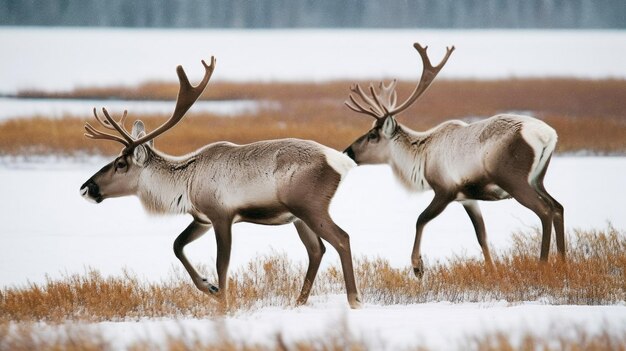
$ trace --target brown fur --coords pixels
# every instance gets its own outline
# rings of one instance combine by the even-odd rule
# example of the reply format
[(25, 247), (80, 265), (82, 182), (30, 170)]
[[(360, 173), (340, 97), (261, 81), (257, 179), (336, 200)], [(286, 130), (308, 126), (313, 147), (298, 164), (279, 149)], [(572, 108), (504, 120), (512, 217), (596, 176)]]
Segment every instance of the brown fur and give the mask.
[[(336, 151), (311, 141), (296, 139), (270, 140), (243, 145), (221, 142), (208, 145), (191, 154), (181, 157), (173, 157), (153, 149), (153, 139), (176, 125), (204, 90), (214, 70), (216, 60), (212, 57), (210, 66), (203, 62), (206, 74), (198, 86), (192, 86), (180, 65), (177, 69), (180, 88), (174, 113), (165, 123), (148, 133), (141, 121), (135, 121), (130, 135), (124, 126), (126, 111), (119, 121), (114, 120), (103, 108), (104, 119), (94, 111), (94, 116), (104, 128), (117, 131), (120, 136), (99, 131), (87, 123), (85, 136), (94, 139), (115, 140), (125, 146), (119, 158), (101, 170), (81, 186), (80, 192), (85, 198), (99, 202), (110, 197), (137, 195), (148, 212), (156, 213), (189, 214), (195, 219), (174, 241), (174, 251), (198, 289), (210, 295), (225, 296), (232, 239), (232, 223), (247, 222), (271, 225), (283, 224), (296, 221), (296, 228), (309, 254), (309, 265), (298, 303), (306, 303), (324, 249), (319, 238), (326, 240), (339, 251), (350, 305), (353, 309), (361, 306), (354, 276), (348, 235), (335, 224), (328, 213), (329, 204), (345, 171), (355, 165), (350, 159)], [(218, 287), (211, 284), (197, 272), (184, 255), (183, 248), (212, 228), (216, 231)]]
[(491, 259), (486, 241), (486, 233), (482, 216), (476, 200), (494, 201), (513, 197), (521, 204), (535, 212), (542, 222), (543, 238), (540, 258), (544, 262), (547, 258), (553, 224), (556, 232), (558, 252), (564, 257), (565, 251), (563, 208), (545, 189), (543, 181), (556, 141), (556, 133), (544, 123), (529, 117), (509, 115), (501, 115), (470, 124), (458, 121), (446, 122), (426, 132), (417, 132), (399, 124), (390, 136), (383, 133), (386, 123), (395, 123), (394, 117), (381, 118), (375, 122), (374, 128), (354, 142), (346, 151), (358, 164), (383, 163), (391, 165), (394, 173), (406, 188), (413, 191), (432, 189), (435, 193), (433, 200), (418, 217), (412, 259), (415, 275), (423, 276), (423, 264), (420, 253), (420, 244), (424, 228), (429, 221), (436, 217), (453, 201), (461, 201), (472, 222), (487, 264), (491, 266)]

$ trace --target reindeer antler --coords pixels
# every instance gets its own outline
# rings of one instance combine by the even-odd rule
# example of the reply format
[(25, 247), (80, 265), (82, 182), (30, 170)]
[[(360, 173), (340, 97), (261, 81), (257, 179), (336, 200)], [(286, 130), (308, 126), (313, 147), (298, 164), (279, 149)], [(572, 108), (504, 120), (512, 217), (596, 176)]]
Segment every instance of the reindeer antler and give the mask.
[[(349, 101), (344, 101), (347, 107), (356, 112), (366, 114), (378, 119), (393, 115), (397, 115), (406, 109), (416, 101), (427, 89), (440, 71), (446, 63), (451, 54), (455, 50), (454, 46), (446, 48), (446, 55), (436, 67), (432, 65), (427, 54), (427, 46), (423, 47), (418, 43), (414, 43), (414, 48), (418, 51), (423, 63), (423, 70), (420, 80), (409, 98), (403, 102), (400, 106), (396, 107), (397, 99), (397, 94), (395, 90), (397, 82), (395, 79), (387, 86), (382, 82), (379, 83), (379, 90), (378, 93), (371, 83), (369, 87), (370, 95), (367, 95), (357, 83), (349, 88), (352, 92), (349, 96)], [(361, 103), (351, 94), (353, 93), (361, 99)]]
[(92, 125), (87, 122), (85, 124), (85, 136), (94, 139), (111, 140), (119, 142), (126, 146), (123, 152), (128, 153), (137, 146), (153, 139), (170, 129), (180, 121), (188, 110), (194, 104), (205, 89), (211, 77), (216, 65), (216, 60), (212, 55), (210, 66), (203, 60), (201, 61), (205, 69), (205, 73), (203, 78), (197, 86), (192, 86), (182, 66), (177, 66), (177, 73), (180, 86), (175, 108), (173, 114), (165, 123), (146, 135), (137, 139), (133, 138), (124, 126), (127, 115), (126, 109), (119, 121), (115, 121), (104, 107), (102, 110), (105, 118), (103, 119), (98, 115), (95, 108), (93, 111), (96, 119), (104, 128), (112, 130), (116, 130), (121, 136), (106, 133), (96, 130)]

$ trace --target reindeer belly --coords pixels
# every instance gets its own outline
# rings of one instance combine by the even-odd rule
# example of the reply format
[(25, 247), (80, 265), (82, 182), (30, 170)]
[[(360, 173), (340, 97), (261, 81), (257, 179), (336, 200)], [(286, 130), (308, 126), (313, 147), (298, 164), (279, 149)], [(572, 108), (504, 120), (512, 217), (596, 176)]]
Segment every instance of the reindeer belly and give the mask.
[(292, 214), (283, 206), (279, 204), (273, 204), (271, 205), (252, 205), (238, 209), (235, 218), (235, 222), (248, 222), (257, 224), (272, 225), (278, 225), (290, 223), (294, 221), (297, 218)]
[(468, 200), (475, 200), (494, 201), (511, 198), (511, 196), (505, 191), (494, 183), (474, 182), (470, 182), (462, 185), (458, 191), (456, 199), (457, 201)]

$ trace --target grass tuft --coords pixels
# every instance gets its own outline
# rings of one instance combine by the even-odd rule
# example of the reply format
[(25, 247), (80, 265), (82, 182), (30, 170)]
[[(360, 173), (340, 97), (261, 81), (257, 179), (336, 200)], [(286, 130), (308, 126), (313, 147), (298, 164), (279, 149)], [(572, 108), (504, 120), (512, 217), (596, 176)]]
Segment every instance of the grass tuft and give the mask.
[[(456, 257), (445, 263), (437, 262), (427, 266), (427, 272), (423, 280), (417, 280), (408, 268), (394, 268), (384, 259), (361, 258), (356, 260), (355, 275), (366, 303), (387, 305), (420, 303), (436, 301), (469, 302), (504, 300), (511, 302), (540, 301), (544, 303), (590, 305), (622, 303), (626, 300), (626, 235), (610, 227), (603, 231), (574, 231), (569, 237), (570, 243), (566, 263), (554, 256), (548, 263), (539, 263), (538, 258), (540, 239), (538, 233), (516, 235), (513, 246), (506, 251), (494, 253), (495, 269), (487, 270), (481, 260)], [(194, 318), (218, 316), (224, 313), (217, 301), (201, 293), (193, 286), (184, 272), (179, 272), (168, 280), (158, 283), (143, 282), (129, 272), (117, 277), (104, 277), (93, 269), (84, 274), (73, 274), (59, 280), (49, 280), (42, 284), (31, 284), (21, 287), (5, 287), (0, 290), (0, 322), (30, 322), (43, 321), (53, 323), (70, 320), (83, 321), (113, 321), (144, 318)], [(227, 297), (230, 305), (227, 314), (255, 310), (268, 306), (293, 307), (304, 277), (305, 266), (289, 261), (283, 254), (257, 258), (231, 275)], [(319, 274), (314, 284), (313, 295), (344, 293), (344, 283), (340, 268), (332, 266)]]
[[(287, 350), (302, 351), (358, 351), (391, 349), (384, 341), (353, 335), (346, 321), (337, 324), (329, 325), (326, 331), (319, 335), (296, 339), (288, 338), (282, 333), (277, 333), (272, 340), (268, 339), (261, 343), (241, 340), (234, 337), (218, 322), (213, 333), (216, 337), (207, 337), (206, 333), (189, 332), (181, 329), (177, 334), (163, 330), (164, 341), (144, 340), (126, 341), (125, 349), (131, 351), (163, 350), (174, 351), (283, 351)], [(566, 323), (559, 328), (553, 328), (547, 333), (528, 332), (516, 333), (499, 331), (469, 336), (460, 340), (451, 340), (448, 349), (454, 349), (452, 345), (456, 342), (459, 350), (495, 351), (560, 350), (580, 350), (597, 351), (611, 350), (622, 351), (626, 350), (626, 335), (623, 327), (613, 328), (618, 332), (609, 332), (606, 327), (595, 333), (591, 333), (570, 323)], [(106, 351), (119, 349), (119, 340), (108, 340), (100, 327), (68, 324), (55, 328), (39, 323), (30, 323), (14, 324), (0, 323), (0, 351), (22, 351), (31, 350), (48, 351), (67, 350)], [(403, 350), (426, 351), (430, 349), (416, 339), (412, 346), (407, 345)]]

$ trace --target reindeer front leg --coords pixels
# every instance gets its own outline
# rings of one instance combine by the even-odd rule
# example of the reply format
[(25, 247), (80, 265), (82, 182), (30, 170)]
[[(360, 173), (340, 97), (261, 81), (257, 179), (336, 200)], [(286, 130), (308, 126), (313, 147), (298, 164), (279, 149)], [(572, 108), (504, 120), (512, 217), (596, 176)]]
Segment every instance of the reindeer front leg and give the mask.
[(214, 222), (215, 228), (215, 234), (217, 247), (216, 270), (217, 268), (219, 292), (218, 296), (227, 307), (228, 304), (226, 292), (227, 284), (227, 276), (231, 252), (232, 235), (231, 233), (232, 219), (222, 220)]
[(488, 270), (493, 270), (494, 268), (493, 262), (490, 255), (488, 244), (486, 240), (486, 231), (484, 222), (480, 208), (476, 200), (469, 200), (461, 202), (468, 215), (472, 223), (476, 233), (478, 241), (483, 253), (486, 266)]
[(447, 206), (454, 199), (454, 195), (446, 192), (439, 192), (435, 191), (435, 195), (432, 201), (420, 215), (418, 218), (416, 225), (416, 235), (411, 258), (414, 273), (417, 278), (422, 278), (424, 271), (423, 263), (420, 252), (420, 247), (421, 239), (425, 225), (434, 218), (438, 216)]
[(196, 270), (186, 257), (183, 251), (184, 247), (189, 243), (197, 239), (207, 232), (211, 228), (212, 224), (206, 224), (198, 222), (194, 220), (176, 239), (174, 242), (174, 252), (176, 256), (181, 262), (190, 276), (196, 287), (203, 292), (210, 295), (218, 292), (218, 288), (208, 282), (207, 279), (200, 276)]

